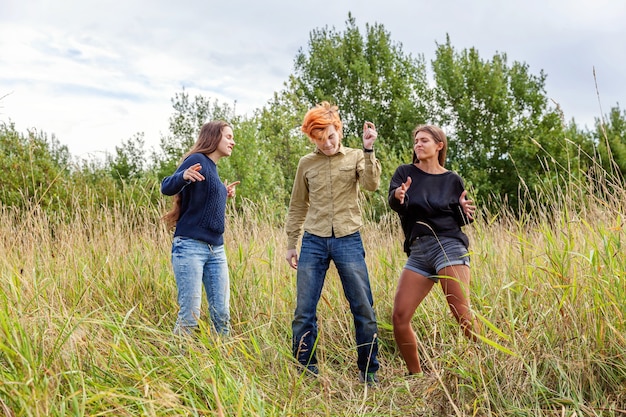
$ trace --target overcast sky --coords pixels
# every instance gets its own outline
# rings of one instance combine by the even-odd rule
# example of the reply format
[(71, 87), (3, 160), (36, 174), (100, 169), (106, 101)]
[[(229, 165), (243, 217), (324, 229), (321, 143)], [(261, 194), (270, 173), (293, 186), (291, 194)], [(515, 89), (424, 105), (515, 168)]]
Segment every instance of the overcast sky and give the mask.
[(381, 23), (407, 55), (423, 54), (428, 62), (433, 59), (437, 43), (444, 43), (447, 33), (457, 51), (474, 46), (483, 59), (489, 59), (497, 52), (507, 53), (509, 65), (514, 61), (525, 62), (533, 75), (545, 71), (547, 96), (560, 105), (568, 121), (574, 118), (579, 125), (592, 127), (594, 120), (618, 104), (623, 111), (626, 95), (626, 0), (527, 0), (523, 1), (471, 0), (345, 0), (300, 2), (296, 0), (178, 0), (0, 0), (0, 122), (13, 122), (21, 133), (33, 128), (54, 136), (76, 156), (85, 157), (103, 155), (141, 131), (145, 133), (147, 150), (158, 145), (160, 136), (167, 133), (172, 98), (184, 88), (191, 97), (198, 95), (235, 106), (237, 114), (247, 114), (265, 105), (293, 71), (293, 60), (299, 48), (307, 48), (311, 30), (327, 26), (343, 32), (350, 11), (363, 31), (365, 24)]

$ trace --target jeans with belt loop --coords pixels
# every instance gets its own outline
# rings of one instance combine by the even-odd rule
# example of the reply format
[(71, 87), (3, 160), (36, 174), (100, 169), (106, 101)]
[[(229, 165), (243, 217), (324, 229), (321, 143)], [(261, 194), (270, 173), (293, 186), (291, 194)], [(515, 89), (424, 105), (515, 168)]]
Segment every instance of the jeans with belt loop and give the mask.
[(307, 368), (316, 367), (317, 361), (315, 349), (318, 334), (317, 317), (316, 311), (331, 259), (337, 268), (346, 299), (348, 300), (354, 321), (357, 350), (357, 363), (359, 370), (366, 372), (376, 372), (380, 366), (377, 359), (378, 347), (377, 339), (378, 331), (367, 267), (365, 261), (365, 252), (359, 232), (341, 238), (331, 237), (320, 237), (304, 232), (297, 270), (297, 303), (292, 324), (293, 337), (292, 342), (293, 354), (300, 364)]
[(178, 291), (179, 312), (173, 333), (180, 334), (188, 334), (198, 327), (203, 285), (205, 290), (209, 308), (210, 317), (213, 329), (220, 335), (228, 335), (230, 331), (230, 317), (229, 304), (230, 292), (229, 273), (224, 245), (211, 245), (202, 241), (178, 236), (173, 239), (172, 250), (172, 263)]

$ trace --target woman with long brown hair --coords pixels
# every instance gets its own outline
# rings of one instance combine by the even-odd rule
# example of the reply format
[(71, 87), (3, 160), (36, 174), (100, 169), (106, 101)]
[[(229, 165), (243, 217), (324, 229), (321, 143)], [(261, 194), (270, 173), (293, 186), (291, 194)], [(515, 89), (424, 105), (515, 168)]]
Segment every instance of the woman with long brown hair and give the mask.
[(183, 156), (182, 161), (174, 173), (161, 181), (161, 193), (173, 197), (173, 207), (163, 218), (170, 228), (175, 226), (171, 258), (178, 291), (177, 299), (179, 307), (178, 317), (174, 329), (174, 333), (183, 335), (192, 333), (198, 326), (198, 319), (200, 315), (202, 288), (204, 286), (207, 298), (213, 330), (222, 336), (230, 333), (229, 288), (229, 274), (223, 240), (225, 225), (225, 212), (227, 198), (235, 196), (235, 188), (239, 181), (229, 184), (221, 182), (217, 169), (217, 163), (221, 158), (230, 156), (235, 145), (232, 127), (224, 121), (213, 121), (203, 125), (197, 140), (190, 151)]
[(436, 283), (440, 283), (451, 311), (466, 336), (473, 340), (477, 339), (475, 335), (476, 327), (470, 307), (469, 296), (470, 272), (469, 240), (460, 228), (473, 221), (475, 207), (472, 200), (466, 198), (467, 192), (460, 176), (444, 167), (446, 158), (447, 140), (445, 133), (438, 126), (424, 125), (414, 129), (413, 163), (399, 166), (392, 177), (389, 188), (388, 199), (390, 207), (398, 213), (405, 236), (404, 249), (408, 258), (400, 276), (393, 307), (393, 327), (395, 339), (410, 374), (422, 374), (422, 368), (419, 360), (416, 336), (411, 327), (411, 319), (417, 308)]

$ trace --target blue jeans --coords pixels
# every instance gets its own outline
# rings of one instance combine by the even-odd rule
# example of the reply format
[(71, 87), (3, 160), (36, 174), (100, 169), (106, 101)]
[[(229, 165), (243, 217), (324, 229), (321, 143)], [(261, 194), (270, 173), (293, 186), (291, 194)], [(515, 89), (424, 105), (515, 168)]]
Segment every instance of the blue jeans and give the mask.
[(230, 321), (229, 300), (230, 296), (229, 273), (225, 251), (223, 245), (216, 246), (194, 239), (177, 236), (173, 239), (172, 250), (172, 263), (178, 291), (179, 312), (173, 333), (180, 334), (189, 334), (198, 327), (198, 319), (200, 315), (202, 288), (204, 286), (209, 307), (210, 318), (214, 329), (219, 335), (228, 335), (230, 331)]
[(338, 270), (345, 296), (349, 303), (354, 322), (357, 347), (357, 363), (359, 370), (367, 372), (376, 372), (380, 366), (377, 357), (378, 349), (377, 336), (378, 332), (367, 268), (365, 261), (365, 253), (359, 232), (340, 238), (333, 237), (323, 238), (304, 232), (297, 270), (297, 304), (292, 325), (293, 337), (292, 341), (293, 355), (302, 365), (310, 369), (315, 368), (317, 363), (315, 350), (318, 333), (316, 310), (331, 259)]

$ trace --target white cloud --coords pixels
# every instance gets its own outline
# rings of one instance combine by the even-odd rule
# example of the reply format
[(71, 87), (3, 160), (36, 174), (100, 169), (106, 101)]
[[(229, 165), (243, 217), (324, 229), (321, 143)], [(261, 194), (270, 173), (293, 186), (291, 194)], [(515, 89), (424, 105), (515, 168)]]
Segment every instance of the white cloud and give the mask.
[(0, 23), (0, 97), (10, 94), (0, 101), (0, 121), (12, 120), (21, 131), (33, 127), (54, 135), (77, 155), (113, 149), (136, 133), (145, 132), (148, 146), (157, 146), (161, 133), (166, 133), (172, 98), (184, 88), (191, 95), (201, 95), (231, 105), (236, 102), (238, 112), (245, 113), (262, 106), (280, 89), (293, 69), (293, 60), (299, 48), (307, 49), (310, 31), (327, 26), (342, 31), (350, 11), (359, 25), (381, 23), (405, 52), (433, 59), (436, 43), (443, 43), (447, 33), (458, 50), (475, 47), (485, 60), (497, 52), (505, 52), (510, 61), (526, 62), (535, 75), (544, 69), (548, 96), (560, 104), (567, 118), (589, 125), (601, 114), (592, 73), (595, 68), (604, 113), (620, 101), (625, 103), (626, 83), (622, 73), (626, 63), (626, 25), (626, 4), (619, 0), (599, 0), (593, 3), (583, 0), (530, 0), (522, 3), (487, 0), (468, 2), (449, 0), (418, 2), (407, 0), (338, 0), (320, 6), (308, 3), (270, 0), (264, 2), (242, 1), (191, 0), (176, 3), (163, 0), (122, 2), (110, 0), (90, 1), (4, 0)]

